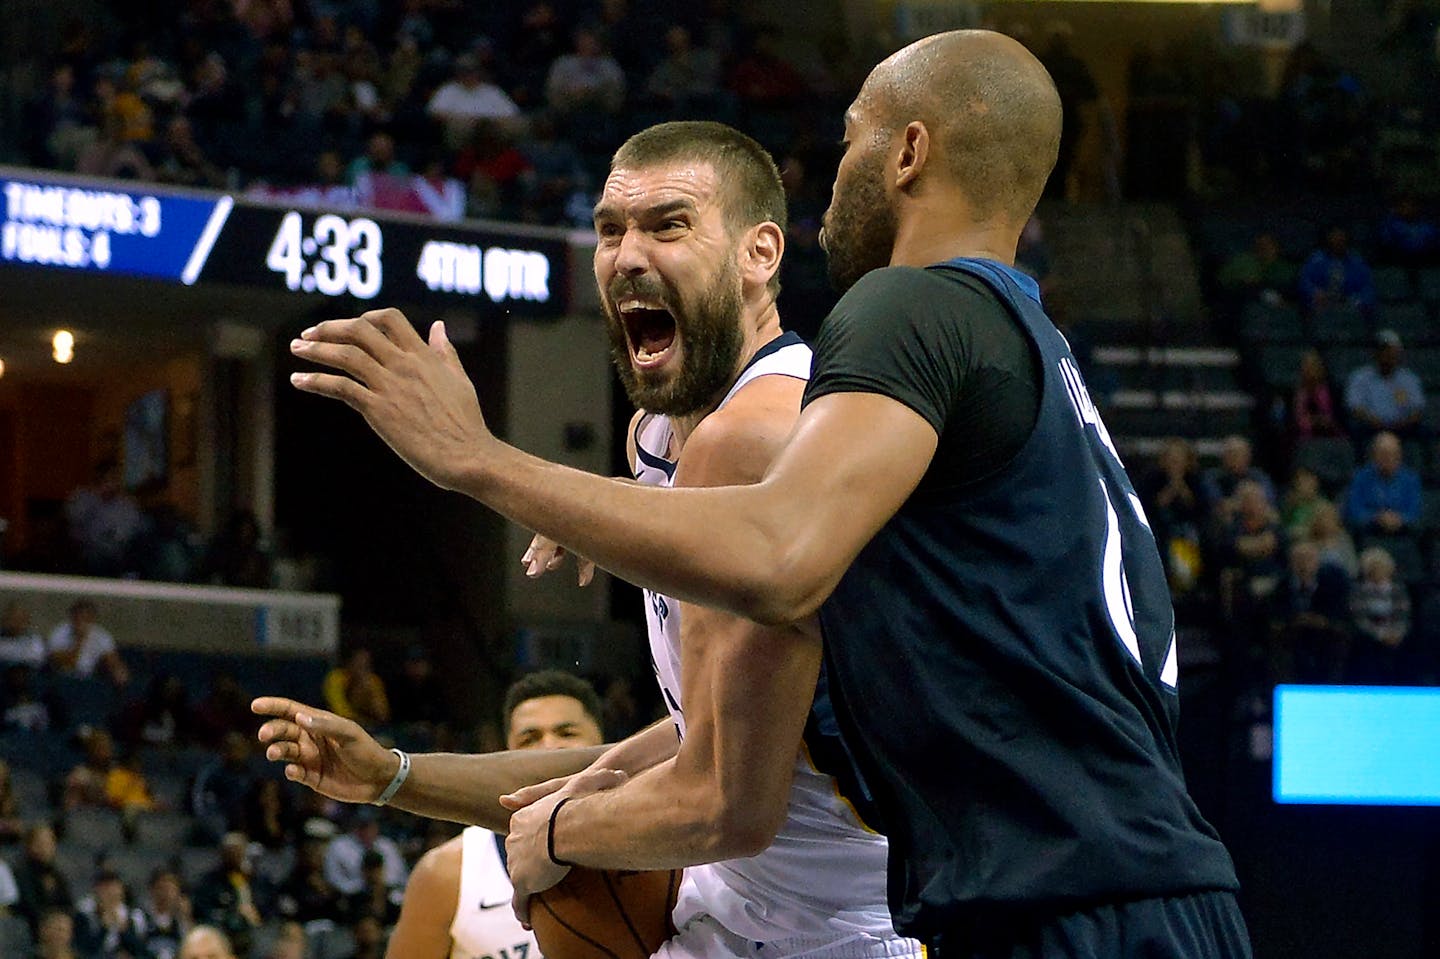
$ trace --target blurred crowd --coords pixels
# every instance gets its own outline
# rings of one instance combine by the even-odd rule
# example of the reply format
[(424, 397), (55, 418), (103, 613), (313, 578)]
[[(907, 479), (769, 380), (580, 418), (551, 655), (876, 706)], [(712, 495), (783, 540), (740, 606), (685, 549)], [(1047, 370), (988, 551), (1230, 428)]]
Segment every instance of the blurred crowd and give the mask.
[[(420, 646), (393, 651), (377, 664), (369, 649), (357, 645), (327, 671), (319, 661), (292, 661), (282, 676), (262, 661), (234, 660), (245, 680), (201, 655), (174, 654), (161, 662), (137, 649), (123, 654), (89, 599), (74, 603), (66, 620), (42, 634), (24, 603), (11, 600), (0, 621), (0, 847), (0, 955), (65, 959), (226, 959), (227, 953), (181, 953), (180, 942), (198, 925), (217, 929), (238, 959), (379, 959), (396, 921), (408, 876), (421, 855), (457, 834), (458, 828), (367, 806), (343, 806), (286, 782), (278, 766), (265, 762), (254, 734), (260, 722), (248, 710), (252, 692), (292, 695), (359, 722), (385, 742), (411, 749), (476, 750), (503, 748), (499, 723), (484, 723), (470, 735), (458, 736), (431, 660)], [(622, 682), (610, 682), (596, 716), (624, 735), (647, 723)]]
[(590, 223), (590, 207), (611, 150), (631, 131), (669, 117), (722, 119), (741, 124), (792, 164), (792, 179), (803, 180), (807, 160), (829, 142), (843, 104), (816, 110), (816, 98), (832, 97), (849, 81), (832, 76), (833, 53), (790, 42), (783, 49), (773, 28), (746, 23), (721, 1), (680, 7), (642, 0), (535, 0), (521, 4), (469, 4), (440, 0), (387, 4), (353, 0), (174, 0), (160, 4), (132, 4), (111, 33), (81, 20), (70, 23), (44, 88), (27, 106), (21, 157), (31, 165), (99, 175), (231, 189), (336, 208), (367, 206), (409, 211), (447, 219), (472, 216), (542, 223)]

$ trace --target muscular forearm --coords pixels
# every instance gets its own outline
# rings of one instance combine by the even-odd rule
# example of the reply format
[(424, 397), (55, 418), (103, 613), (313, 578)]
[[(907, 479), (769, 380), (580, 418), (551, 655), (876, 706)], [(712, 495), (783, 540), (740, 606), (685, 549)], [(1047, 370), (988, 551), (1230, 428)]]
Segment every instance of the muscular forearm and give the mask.
[(561, 809), (556, 821), (555, 842), (556, 856), (563, 861), (594, 868), (643, 870), (676, 868), (754, 855), (763, 850), (774, 837), (773, 817), (757, 816), (742, 795), (728, 798), (710, 777), (685, 773), (676, 760), (667, 761), (620, 788), (570, 800)]
[(412, 756), (412, 770), (405, 783), (388, 805), (425, 817), (478, 826), (502, 833), (508, 830), (510, 812), (499, 804), (498, 797), (529, 785), (576, 773), (586, 768), (607, 749), (602, 747), (557, 750), (522, 750), (474, 755), (460, 754), (424, 754)]
[(761, 486), (662, 490), (603, 478), (539, 459), (497, 442), (467, 470), (457, 488), (524, 527), (539, 532), (623, 579), (672, 596), (762, 619), (776, 582), (775, 573), (781, 561), (780, 539), (765, 529), (767, 497)]
[(619, 770), (632, 777), (663, 762), (676, 754), (679, 742), (674, 724), (667, 718), (659, 721), (607, 749), (592, 765), (599, 768)]

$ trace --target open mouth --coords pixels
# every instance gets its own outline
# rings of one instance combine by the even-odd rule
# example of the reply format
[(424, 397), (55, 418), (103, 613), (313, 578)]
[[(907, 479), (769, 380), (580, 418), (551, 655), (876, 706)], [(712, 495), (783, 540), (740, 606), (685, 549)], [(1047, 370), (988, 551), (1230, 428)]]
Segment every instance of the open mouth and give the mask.
[(677, 326), (672, 314), (657, 304), (646, 303), (635, 299), (629, 299), (618, 303), (618, 311), (624, 325), (636, 365), (641, 368), (653, 368), (663, 364), (671, 352), (676, 340)]

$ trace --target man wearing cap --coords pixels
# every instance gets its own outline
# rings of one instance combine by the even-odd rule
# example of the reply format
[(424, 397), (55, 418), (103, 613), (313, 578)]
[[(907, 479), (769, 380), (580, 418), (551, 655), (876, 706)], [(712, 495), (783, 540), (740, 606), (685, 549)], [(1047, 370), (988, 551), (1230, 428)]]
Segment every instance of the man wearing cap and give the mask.
[(1403, 347), (1400, 337), (1392, 330), (1385, 329), (1378, 332), (1375, 343), (1375, 361), (1355, 370), (1350, 376), (1346, 387), (1345, 400), (1350, 419), (1352, 436), (1362, 448), (1378, 432), (1389, 431), (1403, 438), (1418, 435), (1425, 404), (1424, 392), (1419, 377), (1410, 369), (1401, 365)]

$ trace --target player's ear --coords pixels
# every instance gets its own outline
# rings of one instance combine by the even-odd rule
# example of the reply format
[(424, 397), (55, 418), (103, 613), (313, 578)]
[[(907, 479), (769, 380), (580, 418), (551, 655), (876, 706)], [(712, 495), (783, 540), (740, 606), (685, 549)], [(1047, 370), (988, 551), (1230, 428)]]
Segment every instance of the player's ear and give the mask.
[(760, 286), (766, 285), (779, 269), (784, 249), (784, 232), (775, 222), (766, 221), (751, 229), (742, 264), (748, 278)]
[(928, 159), (930, 140), (928, 129), (923, 121), (911, 121), (902, 133), (900, 154), (897, 159), (895, 173), (895, 185), (897, 189), (904, 190), (909, 188), (919, 176)]

